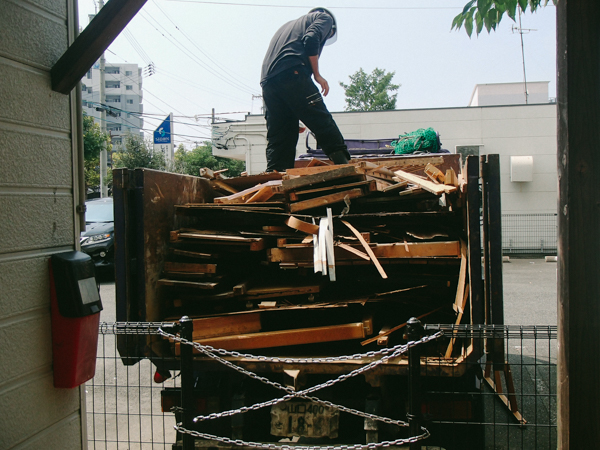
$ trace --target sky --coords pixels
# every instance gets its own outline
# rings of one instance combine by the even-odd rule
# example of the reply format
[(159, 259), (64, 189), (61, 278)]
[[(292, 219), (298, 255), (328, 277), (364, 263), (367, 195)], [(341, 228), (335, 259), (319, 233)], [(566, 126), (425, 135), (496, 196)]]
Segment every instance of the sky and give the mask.
[[(243, 120), (247, 113), (260, 114), (262, 103), (259, 81), (262, 62), (271, 38), (280, 26), (305, 14), (313, 7), (324, 6), (335, 15), (338, 28), (338, 41), (324, 48), (319, 62), (321, 75), (329, 81), (330, 91), (324, 102), (331, 112), (343, 111), (345, 107), (344, 90), (338, 82), (348, 83), (350, 75), (361, 69), (368, 73), (376, 68), (395, 73), (392, 82), (401, 85), (397, 92), (396, 109), (416, 109), (467, 106), (476, 84), (512, 82), (523, 82), (524, 76), (520, 34), (513, 29), (519, 25), (505, 16), (496, 31), (469, 38), (464, 30), (450, 30), (453, 18), (460, 12), (467, 0), (332, 0), (319, 4), (296, 0), (149, 0), (105, 53), (106, 63), (134, 63), (141, 67), (154, 66), (154, 73), (143, 78), (144, 130), (149, 136), (169, 113), (174, 113), (175, 145), (182, 143), (189, 148), (210, 138), (210, 116), (213, 108), (218, 119)], [(556, 9), (549, 5), (535, 13), (524, 13), (521, 19), (524, 47), (526, 81), (549, 81), (549, 97), (556, 97)], [(79, 0), (80, 29), (89, 23), (88, 15), (96, 12), (99, 0)]]

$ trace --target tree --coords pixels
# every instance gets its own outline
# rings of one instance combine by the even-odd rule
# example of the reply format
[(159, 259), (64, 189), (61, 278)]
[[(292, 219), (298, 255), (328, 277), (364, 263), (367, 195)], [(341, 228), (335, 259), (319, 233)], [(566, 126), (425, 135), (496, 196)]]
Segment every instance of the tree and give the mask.
[(99, 125), (95, 123), (93, 118), (84, 113), (83, 118), (84, 157), (85, 181), (87, 188), (99, 188), (100, 182), (100, 152), (106, 144), (107, 151), (111, 152), (112, 146), (110, 143), (110, 136), (102, 132)]
[(396, 100), (397, 94), (390, 93), (397, 91), (400, 86), (390, 83), (396, 72), (386, 72), (383, 69), (375, 68), (371, 74), (366, 74), (361, 67), (355, 74), (349, 76), (350, 80), (350, 84), (338, 83), (345, 89), (346, 103), (345, 111), (370, 111), (393, 110), (396, 106)]
[(155, 151), (151, 142), (145, 141), (141, 137), (128, 134), (125, 139), (124, 151), (113, 153), (113, 167), (118, 168), (126, 168), (130, 169), (139, 168), (147, 168), (164, 171), (166, 168), (166, 161), (163, 153), (159, 151)]
[(245, 169), (245, 163), (242, 161), (226, 158), (219, 157), (212, 154), (212, 148), (209, 142), (204, 142), (201, 146), (197, 146), (188, 152), (181, 144), (175, 153), (174, 160), (175, 171), (191, 175), (198, 176), (200, 168), (208, 168), (212, 170), (217, 170), (228, 169), (224, 175), (228, 177), (239, 176)]
[[(471, 0), (466, 4), (461, 13), (456, 16), (453, 20), (451, 29), (456, 28), (458, 31), (464, 25), (466, 32), (470, 38), (474, 29), (478, 36), (485, 26), (488, 32), (495, 29), (506, 13), (515, 22), (518, 11), (517, 7), (524, 12), (529, 8), (530, 12), (535, 12), (538, 8), (546, 6), (550, 0)], [(557, 0), (552, 0), (553, 4), (557, 4)]]

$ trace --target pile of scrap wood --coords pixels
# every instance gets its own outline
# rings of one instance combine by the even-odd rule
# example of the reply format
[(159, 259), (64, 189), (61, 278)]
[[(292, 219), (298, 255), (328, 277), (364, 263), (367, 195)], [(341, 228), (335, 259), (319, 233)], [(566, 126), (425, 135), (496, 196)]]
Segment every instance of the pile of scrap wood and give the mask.
[(434, 156), (355, 162), (345, 165), (313, 165), (277, 173), (228, 178), (206, 169), (201, 174), (211, 180), (215, 195), (212, 203), (176, 205), (176, 210), (191, 226), (171, 231), (168, 260), (164, 262), (162, 278), (158, 282), (169, 317), (175, 319), (185, 314), (194, 318), (194, 340), (225, 349), (265, 349), (286, 347), (286, 353), (311, 351), (326, 354), (334, 352), (333, 347), (323, 343), (334, 342), (336, 354), (346, 345), (351, 352), (360, 340), (374, 334), (379, 344), (388, 344), (388, 336), (400, 338), (402, 333), (389, 333), (412, 316), (428, 317), (439, 322), (454, 321), (456, 311), (462, 309), (465, 264), (462, 195), (464, 187), (457, 160)]

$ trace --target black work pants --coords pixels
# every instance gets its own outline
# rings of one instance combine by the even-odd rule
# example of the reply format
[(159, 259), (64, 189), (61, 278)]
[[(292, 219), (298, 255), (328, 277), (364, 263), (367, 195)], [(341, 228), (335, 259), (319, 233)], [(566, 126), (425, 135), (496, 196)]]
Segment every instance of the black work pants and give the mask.
[(303, 122), (314, 134), (319, 145), (327, 155), (340, 151), (346, 152), (347, 158), (350, 158), (342, 135), (331, 115), (324, 103), (318, 88), (312, 80), (306, 68), (299, 66), (287, 70), (271, 79), (263, 86), (263, 98), (266, 108), (265, 116), (267, 125), (267, 147), (266, 151), (267, 165), (267, 171), (283, 171), (294, 167), (295, 155), (299, 132), (299, 120)]

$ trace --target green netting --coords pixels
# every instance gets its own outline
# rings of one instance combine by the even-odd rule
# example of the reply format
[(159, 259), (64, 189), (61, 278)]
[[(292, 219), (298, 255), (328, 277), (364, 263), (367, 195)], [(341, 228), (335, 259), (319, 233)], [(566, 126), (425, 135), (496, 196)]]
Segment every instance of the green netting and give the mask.
[(440, 148), (438, 136), (433, 128), (429, 128), (425, 129), (421, 128), (418, 130), (400, 135), (397, 141), (392, 141), (391, 144), (395, 149), (394, 154), (409, 154), (417, 151), (434, 153), (439, 152)]

